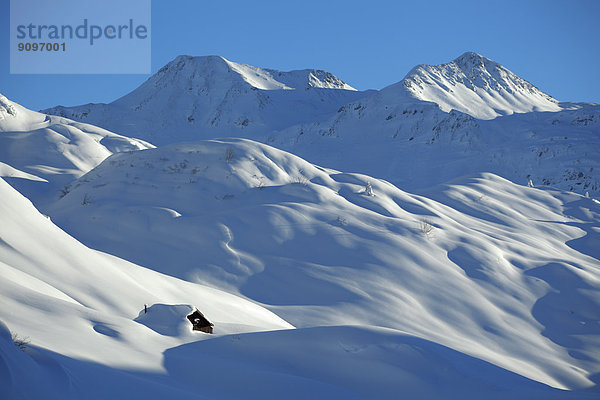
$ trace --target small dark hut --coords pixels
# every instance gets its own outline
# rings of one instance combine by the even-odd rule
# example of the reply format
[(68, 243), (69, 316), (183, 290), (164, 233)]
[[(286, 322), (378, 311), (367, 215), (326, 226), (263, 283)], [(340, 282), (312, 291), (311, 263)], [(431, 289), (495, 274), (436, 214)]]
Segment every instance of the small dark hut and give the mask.
[(193, 324), (193, 330), (201, 331), (207, 333), (212, 334), (214, 325), (209, 321), (206, 318), (197, 308), (194, 312), (187, 316), (188, 320)]

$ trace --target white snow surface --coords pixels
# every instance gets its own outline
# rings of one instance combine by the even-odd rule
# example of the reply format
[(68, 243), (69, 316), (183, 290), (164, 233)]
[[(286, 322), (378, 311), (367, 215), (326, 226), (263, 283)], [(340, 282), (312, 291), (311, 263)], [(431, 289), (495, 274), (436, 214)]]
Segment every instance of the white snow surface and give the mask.
[(268, 90), (276, 90), (285, 89), (289, 90), (313, 88), (340, 89), (355, 91), (355, 89), (330, 73), (320, 70), (299, 70), (287, 72), (261, 68), (229, 61), (222, 57), (216, 56), (210, 58), (220, 59), (226, 63), (231, 70), (239, 74), (242, 79), (257, 89)]
[[(363, 175), (343, 173), (314, 166), (291, 154), (248, 140), (235, 139), (174, 146), (113, 155), (81, 179), (57, 205), (52, 216), (95, 247), (139, 260), (156, 272), (84, 246), (37, 212), (28, 200), (0, 180), (0, 262), (3, 277), (0, 284), (0, 394), (4, 398), (34, 399), (177, 398), (397, 398), (400, 392), (414, 399), (449, 398), (593, 399), (598, 393), (591, 388), (598, 372), (599, 321), (598, 204), (577, 195), (518, 186), (490, 174), (443, 187), (426, 197), (403, 192), (387, 182)], [(216, 336), (191, 331), (183, 317), (198, 306), (215, 325)], [(31, 340), (23, 352), (12, 343), (9, 330)], [(262, 307), (270, 309), (300, 328), (288, 333), (292, 326)], [(82, 205), (80, 195), (90, 193), (89, 203)], [(372, 185), (372, 196), (364, 193), (367, 180)], [(244, 301), (240, 294), (264, 305)]]
[[(152, 271), (86, 247), (65, 233), (37, 211), (29, 201), (0, 179), (0, 314), (0, 320), (8, 324), (12, 332), (31, 341), (31, 346), (14, 361), (15, 355), (4, 337), (0, 348), (0, 397), (4, 399), (23, 398), (81, 398), (89, 381), (85, 375), (96, 369), (123, 369), (161, 374), (165, 371), (162, 352), (188, 342), (206, 339), (208, 335), (192, 332), (191, 325), (183, 323), (170, 327), (177, 331), (166, 334), (156, 327), (156, 323), (136, 322), (146, 303), (150, 304), (147, 315), (152, 316), (160, 306), (188, 311), (198, 306), (215, 325), (215, 335), (231, 334), (267, 330), (288, 329), (293, 327), (262, 307), (241, 298), (216, 289), (184, 281)], [(25, 381), (20, 369), (35, 364), (35, 369), (28, 371), (31, 380), (47, 378), (52, 388), (22, 386), (17, 383)], [(84, 365), (84, 370), (69, 369), (64, 363), (67, 359)], [(163, 323), (171, 322), (163, 317)], [(103, 380), (101, 375), (93, 379)]]
[[(7, 178), (23, 193), (32, 198), (37, 199), (45, 194), (49, 194), (53, 197), (58, 196), (58, 190), (70, 182), (91, 170), (107, 157), (116, 152), (146, 149), (154, 146), (144, 141), (119, 135), (98, 127), (60, 117), (52, 116), (30, 110), (0, 95), (0, 176)], [(38, 182), (47, 182), (42, 186)]]
[[(386, 327), (443, 345), (544, 384), (563, 389), (580, 389), (593, 386), (599, 370), (600, 272), (597, 250), (600, 209), (595, 201), (570, 193), (519, 186), (492, 174), (473, 176), (431, 190), (426, 196), (407, 193), (385, 181), (358, 174), (349, 174), (317, 167), (293, 155), (243, 138), (167, 146), (133, 153), (115, 154), (71, 186), (71, 191), (48, 211), (56, 222), (87, 245), (184, 280), (206, 284), (255, 300), (297, 327), (356, 325)], [(365, 194), (366, 183), (370, 181), (373, 195)]]

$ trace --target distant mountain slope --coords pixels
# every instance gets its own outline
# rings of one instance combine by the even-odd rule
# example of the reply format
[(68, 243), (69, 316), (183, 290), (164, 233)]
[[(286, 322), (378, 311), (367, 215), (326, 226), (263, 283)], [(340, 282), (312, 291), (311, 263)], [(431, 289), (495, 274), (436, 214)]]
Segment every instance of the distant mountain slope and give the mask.
[(420, 100), (434, 102), (444, 111), (448, 112), (453, 109), (470, 115), (479, 119), (492, 119), (498, 116), (537, 111), (558, 111), (562, 109), (556, 100), (499, 64), (476, 53), (468, 52), (449, 63), (440, 65), (420, 65), (412, 69), (403, 80), (382, 90), (382, 95), (389, 96), (407, 97)]
[(90, 246), (174, 276), (196, 282), (205, 282), (260, 302), (298, 327), (345, 324), (371, 325), (396, 329), (436, 342), (552, 386), (571, 389), (593, 386), (599, 371), (597, 338), (600, 333), (600, 281), (599, 256), (594, 243), (598, 243), (599, 204), (578, 195), (517, 185), (492, 174), (482, 174), (431, 190), (426, 197), (407, 193), (389, 183), (365, 175), (344, 173), (317, 167), (296, 156), (253, 141), (234, 139), (165, 146), (140, 152), (115, 154), (71, 186), (68, 193), (48, 212), (58, 224)]
[(254, 137), (295, 124), (314, 120), (323, 114), (334, 112), (339, 106), (364, 96), (332, 74), (319, 70), (304, 70), (284, 72), (235, 63), (218, 56), (195, 57), (179, 56), (162, 68), (137, 89), (110, 104), (91, 104), (75, 107), (55, 107), (45, 112), (91, 123), (118, 132), (147, 140), (158, 145), (168, 143), (227, 136)]
[(333, 168), (364, 173), (388, 180), (401, 187), (411, 190), (418, 190), (469, 174), (489, 172), (502, 176), (516, 183), (525, 184), (530, 180), (536, 185), (547, 185), (600, 197), (600, 106), (592, 104), (570, 104), (568, 109), (555, 112), (518, 113), (489, 120), (481, 120), (455, 110), (444, 112), (436, 104), (403, 97), (402, 101), (384, 90), (378, 93), (342, 107), (327, 119), (292, 127), (269, 137), (267, 143), (294, 153), (310, 161)]
[(51, 116), (29, 110), (1, 95), (0, 96), (0, 166), (0, 175), (10, 180), (12, 184), (33, 200), (45, 194), (58, 197), (60, 188), (89, 171), (110, 155), (117, 152), (145, 149), (155, 147), (144, 141), (119, 135), (91, 125), (73, 121), (62, 117)]

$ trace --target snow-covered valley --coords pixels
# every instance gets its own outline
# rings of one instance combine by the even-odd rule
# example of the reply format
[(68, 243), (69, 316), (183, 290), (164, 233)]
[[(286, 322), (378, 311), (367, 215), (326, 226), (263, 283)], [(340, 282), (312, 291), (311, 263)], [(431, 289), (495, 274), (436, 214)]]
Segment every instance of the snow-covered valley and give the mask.
[[(133, 92), (110, 104), (61, 107), (36, 113), (0, 96), (0, 399), (143, 398), (235, 398), (597, 399), (600, 367), (600, 106), (593, 104), (559, 102), (491, 60), (468, 52), (447, 65), (416, 67), (400, 82), (378, 91), (359, 92), (330, 73), (317, 70), (281, 72), (210, 57), (179, 56)], [(186, 318), (197, 307), (214, 325), (214, 335), (194, 331)]]

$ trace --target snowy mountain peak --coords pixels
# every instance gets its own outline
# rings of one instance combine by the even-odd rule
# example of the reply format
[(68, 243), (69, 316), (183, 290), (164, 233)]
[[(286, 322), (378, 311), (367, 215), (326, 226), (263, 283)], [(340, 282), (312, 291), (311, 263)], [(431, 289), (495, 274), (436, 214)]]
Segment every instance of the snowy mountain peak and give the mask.
[(196, 57), (183, 55), (175, 58), (132, 92), (109, 104), (91, 104), (74, 107), (55, 107), (44, 112), (98, 125), (114, 132), (121, 132), (158, 144), (228, 136), (254, 138), (298, 124), (312, 121), (322, 115), (333, 114), (341, 106), (365, 95), (328, 72), (316, 69), (297, 70), (286, 72), (233, 62), (219, 56), (202, 56)]
[(188, 55), (180, 55), (161, 68), (156, 74), (160, 76), (171, 74), (176, 74), (191, 69), (199, 69), (206, 68), (227, 70), (227, 61), (222, 57), (214, 55), (200, 57), (196, 57)]
[(503, 89), (510, 93), (514, 91), (515, 87), (522, 90), (527, 94), (534, 95), (553, 103), (557, 103), (557, 100), (546, 94), (525, 80), (510, 71), (498, 63), (474, 52), (466, 52), (445, 67), (455, 72), (454, 66), (458, 67), (459, 71), (456, 75), (456, 79), (464, 81), (464, 77), (468, 78), (469, 82), (474, 86), (488, 90), (494, 90), (499, 91)]
[(473, 52), (465, 52), (460, 56), (456, 58), (453, 62), (458, 65), (464, 70), (469, 69), (473, 69), (477, 68), (484, 69), (486, 68), (486, 64), (491, 66), (493, 68), (498, 67), (502, 67), (501, 65), (485, 57), (480, 54)]
[(455, 109), (481, 119), (492, 119), (498, 116), (535, 111), (561, 111), (557, 100), (546, 94), (527, 81), (519, 77), (498, 63), (474, 52), (466, 52), (451, 62), (439, 65), (420, 65), (413, 68), (401, 82), (384, 89), (400, 90), (404, 95), (421, 100), (434, 102), (444, 111)]
[(230, 61), (220, 56), (202, 56), (194, 57), (186, 55), (182, 55), (177, 57), (162, 68), (147, 81), (155, 87), (171, 85), (176, 81), (186, 81), (190, 87), (201, 85), (206, 86), (212, 86), (218, 80), (244, 86), (248, 85), (254, 89), (267, 90), (290, 90), (295, 89), (318, 88), (356, 90), (332, 74), (322, 70), (309, 69), (284, 72), (276, 70), (262, 68)]

